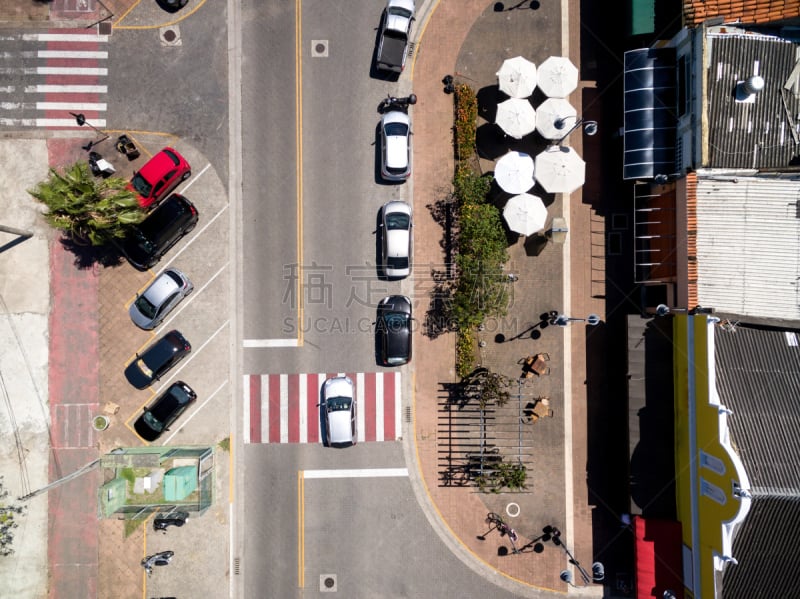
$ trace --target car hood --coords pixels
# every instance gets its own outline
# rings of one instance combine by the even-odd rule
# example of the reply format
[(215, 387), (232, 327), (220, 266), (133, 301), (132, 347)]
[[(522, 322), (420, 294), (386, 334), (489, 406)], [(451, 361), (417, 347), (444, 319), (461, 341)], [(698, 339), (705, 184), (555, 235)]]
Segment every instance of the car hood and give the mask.
[(329, 428), (328, 435), (331, 443), (347, 443), (353, 441), (351, 434), (350, 414), (349, 410), (343, 410), (339, 411), (328, 413), (328, 422)]
[(340, 378), (330, 379), (325, 385), (325, 398), (344, 397), (351, 398), (352, 400), (353, 390), (351, 384), (349, 384), (347, 380)]
[(152, 377), (145, 374), (140, 368), (138, 364), (141, 358), (137, 357), (127, 367), (124, 374), (129, 383), (137, 389), (143, 389), (152, 383)]

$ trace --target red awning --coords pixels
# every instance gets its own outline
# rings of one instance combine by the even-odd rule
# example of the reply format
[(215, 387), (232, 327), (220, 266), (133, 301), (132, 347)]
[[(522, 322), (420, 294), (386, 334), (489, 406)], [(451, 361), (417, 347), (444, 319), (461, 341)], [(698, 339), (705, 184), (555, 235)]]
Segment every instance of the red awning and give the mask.
[(684, 599), (684, 588), (682, 578), (682, 533), (681, 524), (676, 521), (646, 519), (636, 516), (634, 520), (636, 575), (636, 598), (641, 599), (655, 597), (662, 599), (665, 590), (671, 590), (677, 599)]

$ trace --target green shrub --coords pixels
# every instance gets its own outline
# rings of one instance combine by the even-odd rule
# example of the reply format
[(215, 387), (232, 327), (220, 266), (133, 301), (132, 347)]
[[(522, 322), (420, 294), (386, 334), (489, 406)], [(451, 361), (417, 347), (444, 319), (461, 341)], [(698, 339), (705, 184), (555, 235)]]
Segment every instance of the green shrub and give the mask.
[(472, 329), (467, 328), (463, 329), (459, 329), (457, 333), (456, 344), (456, 372), (459, 378), (463, 378), (469, 375), (473, 370), (475, 366), (475, 348), (476, 346), (474, 333)]

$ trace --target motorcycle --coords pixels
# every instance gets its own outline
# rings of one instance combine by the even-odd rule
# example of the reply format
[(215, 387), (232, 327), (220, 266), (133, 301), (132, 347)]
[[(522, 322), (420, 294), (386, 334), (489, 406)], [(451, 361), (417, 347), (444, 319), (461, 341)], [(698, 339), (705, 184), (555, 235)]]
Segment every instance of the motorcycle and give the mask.
[(153, 521), (153, 529), (156, 531), (162, 531), (166, 534), (167, 529), (171, 526), (182, 527), (189, 517), (189, 512), (177, 511), (161, 515), (162, 514), (157, 515)]
[(141, 562), (142, 566), (149, 575), (151, 575), (154, 566), (165, 566), (169, 564), (174, 555), (174, 551), (164, 551), (145, 557)]
[(407, 111), (410, 105), (416, 104), (417, 100), (417, 96), (413, 93), (406, 97), (394, 97), (390, 95), (383, 99), (379, 107), (379, 112), (384, 113), (393, 110)]

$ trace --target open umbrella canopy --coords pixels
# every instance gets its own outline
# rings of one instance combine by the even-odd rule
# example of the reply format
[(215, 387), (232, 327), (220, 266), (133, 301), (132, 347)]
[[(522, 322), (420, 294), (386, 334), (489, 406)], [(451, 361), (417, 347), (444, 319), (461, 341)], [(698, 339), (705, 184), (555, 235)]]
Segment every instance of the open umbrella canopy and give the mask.
[(526, 236), (530, 235), (544, 228), (547, 217), (547, 210), (540, 197), (525, 193), (512, 197), (506, 204), (503, 211), (503, 216), (511, 230)]
[[(576, 109), (565, 99), (561, 98), (549, 98), (541, 103), (536, 110), (536, 129), (543, 138), (553, 140), (561, 139), (564, 134), (569, 130), (569, 127), (575, 124), (577, 115)], [(556, 123), (563, 118), (566, 126), (558, 128)]]
[(498, 78), (499, 89), (512, 98), (526, 98), (532, 94), (537, 84), (537, 72), (535, 64), (521, 56), (518, 56), (504, 61), (500, 69), (496, 74)]
[(513, 98), (500, 103), (497, 108), (496, 124), (508, 135), (517, 139), (521, 139), (526, 135), (534, 131), (536, 126), (536, 114), (534, 109), (528, 101), (524, 99)]
[(535, 161), (538, 182), (547, 191), (551, 193), (571, 193), (582, 186), (585, 181), (585, 163), (572, 147), (553, 146), (536, 156)]
[(528, 154), (512, 151), (506, 154), (498, 160), (495, 166), (494, 177), (501, 189), (509, 193), (520, 194), (525, 192), (532, 188), (535, 182), (533, 177), (534, 169), (534, 163), (532, 158)]
[(565, 57), (551, 56), (544, 61), (540, 66), (538, 70), (538, 83), (539, 87), (544, 94), (549, 97), (560, 98), (565, 98), (577, 88), (578, 82), (578, 69)]

